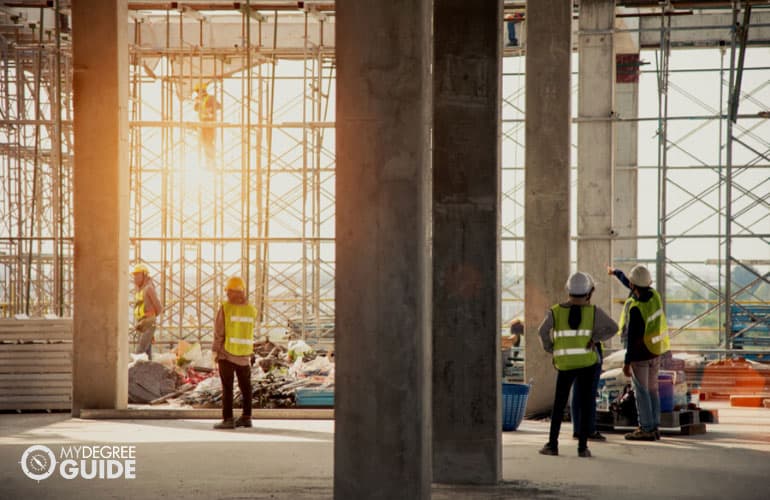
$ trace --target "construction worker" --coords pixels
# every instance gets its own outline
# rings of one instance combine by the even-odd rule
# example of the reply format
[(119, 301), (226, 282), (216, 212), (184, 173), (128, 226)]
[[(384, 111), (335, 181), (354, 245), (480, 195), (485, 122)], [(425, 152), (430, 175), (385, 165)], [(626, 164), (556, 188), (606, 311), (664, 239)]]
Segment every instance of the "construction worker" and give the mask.
[[(250, 376), (254, 339), (254, 327), (257, 315), (257, 308), (247, 303), (246, 287), (243, 279), (237, 276), (227, 280), (225, 291), (228, 299), (221, 304), (215, 320), (214, 339), (212, 348), (217, 362), (223, 390), (222, 411), (223, 421), (214, 425), (214, 429), (232, 429), (238, 427), (252, 427), (251, 417), (252, 413), (252, 393)], [(234, 375), (237, 379), (242, 397), (242, 416), (233, 420), (233, 389)]]
[(558, 439), (564, 411), (573, 383), (577, 380), (575, 397), (579, 397), (580, 427), (578, 434), (578, 457), (590, 457), (591, 453), (587, 446), (589, 430), (591, 400), (594, 396), (591, 391), (596, 365), (599, 361), (597, 350), (597, 344), (612, 337), (617, 331), (617, 324), (601, 309), (590, 304), (590, 299), (594, 289), (594, 282), (591, 276), (582, 272), (575, 272), (568, 278), (565, 288), (569, 296), (568, 301), (553, 306), (547, 311), (539, 329), (539, 334), (544, 350), (553, 354), (553, 363), (558, 371), (554, 400), (551, 416), (549, 440), (539, 452), (545, 455), (558, 455)]
[(620, 333), (626, 345), (626, 352), (623, 369), (625, 375), (632, 378), (639, 422), (639, 428), (625, 435), (625, 439), (653, 441), (660, 438), (660, 403), (658, 389), (658, 374), (660, 366), (660, 355), (670, 350), (670, 342), (667, 329), (667, 324), (661, 297), (657, 291), (651, 287), (652, 279), (649, 271), (644, 265), (636, 265), (631, 270), (628, 277), (631, 293), (624, 306), (620, 320)]
[(203, 147), (206, 158), (210, 162), (214, 160), (215, 147), (216, 129), (212, 126), (206, 126), (216, 120), (217, 116), (217, 112), (221, 106), (213, 95), (209, 94), (206, 85), (197, 82), (194, 87), (195, 97), (194, 110), (198, 113), (200, 122), (204, 125), (200, 129), (200, 140)]
[(138, 263), (134, 268), (132, 274), (135, 288), (134, 305), (134, 315), (135, 323), (134, 328), (139, 337), (135, 352), (137, 354), (146, 353), (150, 361), (152, 358), (152, 345), (157, 318), (161, 312), (162, 308), (159, 300), (147, 266), (142, 263)]
[(505, 19), (507, 27), (507, 31), (508, 41), (506, 46), (510, 47), (514, 47), (519, 46), (519, 41), (516, 35), (516, 24), (523, 22), (524, 18), (522, 13), (517, 12), (517, 13), (505, 15)]

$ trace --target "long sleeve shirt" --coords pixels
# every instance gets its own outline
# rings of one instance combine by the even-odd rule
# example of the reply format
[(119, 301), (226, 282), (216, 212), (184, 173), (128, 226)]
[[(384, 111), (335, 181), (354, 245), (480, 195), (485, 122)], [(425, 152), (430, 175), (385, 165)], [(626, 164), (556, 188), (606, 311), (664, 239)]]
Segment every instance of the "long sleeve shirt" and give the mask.
[(613, 274), (625, 287), (630, 289), (630, 282), (625, 274), (622, 270), (618, 269), (614, 269)]
[[(601, 357), (599, 343), (613, 337), (618, 332), (618, 326), (616, 322), (600, 308), (595, 307), (594, 322), (591, 339), (593, 344), (593, 348)], [(539, 327), (538, 332), (544, 350), (549, 353), (553, 353), (553, 342), (552, 333), (554, 325), (553, 312), (549, 309), (545, 313), (544, 318)], [(568, 302), (561, 304), (566, 307), (572, 305), (589, 305), (585, 299), (579, 299), (571, 298)]]

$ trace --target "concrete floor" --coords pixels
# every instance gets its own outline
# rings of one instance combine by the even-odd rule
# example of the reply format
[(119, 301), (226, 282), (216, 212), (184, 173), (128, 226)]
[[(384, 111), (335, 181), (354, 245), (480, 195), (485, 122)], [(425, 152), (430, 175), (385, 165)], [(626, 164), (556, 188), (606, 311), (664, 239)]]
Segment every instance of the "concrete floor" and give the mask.
[[(68, 499), (97, 498), (255, 498), (328, 499), (333, 497), (333, 441), (334, 425), (332, 421), (258, 420), (253, 428), (214, 432), (211, 420), (83, 420), (70, 418), (68, 414), (31, 414), (0, 414), (0, 498)], [(548, 422), (525, 420), (516, 432), (503, 433), (503, 482), (495, 487), (433, 485), (433, 499), (573, 498), (622, 499), (764, 499), (770, 497), (770, 409), (729, 408), (725, 403), (704, 403), (703, 407), (719, 409), (720, 424), (709, 424), (707, 434), (694, 436), (666, 436), (658, 443), (624, 441), (622, 434), (609, 434), (607, 443), (590, 443), (594, 458), (578, 458), (569, 423), (563, 428), (560, 457), (540, 456), (537, 451), (547, 439)], [(24, 450), (33, 445), (46, 445), (56, 454), (69, 445), (110, 445), (116, 443), (136, 446), (136, 479), (64, 479), (58, 472), (39, 482), (25, 476), (19, 464)]]

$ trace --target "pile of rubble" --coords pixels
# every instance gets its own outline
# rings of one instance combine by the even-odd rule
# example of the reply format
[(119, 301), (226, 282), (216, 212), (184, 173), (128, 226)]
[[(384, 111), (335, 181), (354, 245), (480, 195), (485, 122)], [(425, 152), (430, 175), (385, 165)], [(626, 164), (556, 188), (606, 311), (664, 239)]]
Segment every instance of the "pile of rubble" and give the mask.
[[(215, 368), (211, 351), (201, 351), (200, 346), (180, 343), (175, 352), (162, 353), (152, 362), (141, 359), (136, 360), (129, 367), (129, 402), (154, 404), (164, 402), (198, 408), (221, 408), (222, 392), (221, 382)], [(290, 408), (296, 406), (296, 392), (298, 388), (316, 387), (331, 391), (334, 386), (334, 364), (331, 356), (320, 356), (303, 341), (290, 342), (288, 348), (269, 341), (256, 343), (251, 372), (252, 392), (252, 403), (254, 408)], [(234, 407), (241, 407), (242, 396), (236, 382), (234, 386)]]

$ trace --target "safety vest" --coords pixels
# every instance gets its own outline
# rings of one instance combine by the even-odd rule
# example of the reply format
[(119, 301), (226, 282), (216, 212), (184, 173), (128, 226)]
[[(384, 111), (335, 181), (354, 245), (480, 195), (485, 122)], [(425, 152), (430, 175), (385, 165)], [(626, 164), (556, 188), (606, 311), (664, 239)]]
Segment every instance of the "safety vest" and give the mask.
[(659, 294), (655, 289), (651, 289), (652, 297), (647, 302), (641, 302), (634, 296), (629, 297), (626, 301), (620, 318), (619, 327), (621, 333), (626, 326), (631, 308), (636, 307), (638, 308), (645, 323), (644, 338), (644, 343), (647, 348), (652, 354), (660, 355), (670, 350), (670, 341), (668, 333), (667, 324), (661, 298)]
[(247, 356), (253, 354), (253, 346), (254, 338), (253, 334), (255, 321), (257, 316), (257, 312), (255, 307), (249, 304), (232, 304), (228, 302), (223, 302), (222, 305), (224, 314), (225, 330), (225, 349), (228, 353), (239, 356)]
[(199, 119), (203, 121), (213, 121), (215, 117), (214, 101), (210, 101), (213, 97), (207, 94), (205, 94), (201, 100), (200, 98), (198, 112), (199, 110)]
[(551, 307), (554, 320), (553, 334), (554, 338), (553, 353), (553, 363), (559, 371), (570, 370), (592, 366), (598, 362), (598, 356), (595, 350), (587, 346), (591, 340), (594, 323), (595, 307), (591, 305), (581, 306), (581, 321), (576, 330), (569, 326), (569, 314), (570, 308), (557, 304)]
[(143, 288), (135, 292), (134, 301), (135, 299), (134, 312), (134, 316), (137, 321), (142, 319), (145, 315), (144, 292), (144, 288)]

